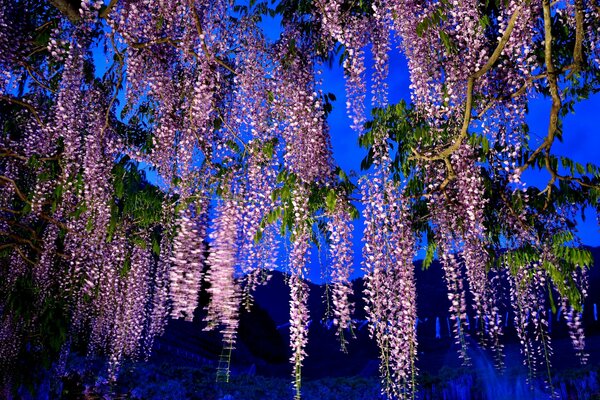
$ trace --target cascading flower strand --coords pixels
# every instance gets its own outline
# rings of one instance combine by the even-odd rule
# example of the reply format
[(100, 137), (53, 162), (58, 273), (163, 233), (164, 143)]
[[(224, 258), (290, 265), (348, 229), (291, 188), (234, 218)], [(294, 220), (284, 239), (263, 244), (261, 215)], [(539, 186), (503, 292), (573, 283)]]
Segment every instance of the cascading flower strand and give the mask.
[(352, 222), (348, 210), (348, 205), (341, 202), (337, 203), (327, 224), (330, 235), (330, 244), (329, 251), (331, 260), (332, 298), (334, 318), (333, 322), (338, 328), (337, 334), (340, 338), (343, 349), (347, 343), (344, 336), (344, 331), (352, 328), (352, 316), (354, 305), (349, 298), (353, 294), (350, 278), (352, 271), (353, 256), (352, 245)]
[(197, 307), (201, 283), (203, 278), (204, 258), (205, 247), (203, 242), (206, 228), (202, 222), (205, 204), (200, 201), (195, 210), (191, 206), (180, 211), (177, 220), (177, 232), (173, 242), (172, 256), (171, 260), (172, 264), (169, 270), (171, 309), (171, 318), (182, 318), (191, 322), (194, 316), (194, 312)]

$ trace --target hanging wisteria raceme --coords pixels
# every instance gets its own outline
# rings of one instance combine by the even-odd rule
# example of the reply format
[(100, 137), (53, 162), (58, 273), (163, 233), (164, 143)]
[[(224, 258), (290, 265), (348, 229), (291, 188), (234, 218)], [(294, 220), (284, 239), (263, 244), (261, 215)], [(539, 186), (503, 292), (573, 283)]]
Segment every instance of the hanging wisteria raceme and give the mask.
[[(82, 296), (76, 306), (76, 314), (85, 314), (88, 306), (83, 300), (83, 296), (91, 296), (96, 287), (100, 286), (105, 263), (110, 265), (109, 256), (111, 249), (111, 244), (106, 243), (111, 216), (111, 203), (113, 199), (113, 185), (111, 181), (111, 171), (119, 150), (112, 139), (113, 132), (108, 130), (106, 120), (105, 99), (101, 92), (97, 91), (86, 92), (87, 98), (81, 100), (95, 105), (84, 119), (85, 129), (83, 139), (74, 134), (72, 140), (81, 146), (81, 160), (73, 160), (74, 164), (80, 161), (81, 171), (73, 169), (73, 177), (65, 176), (66, 179), (75, 179), (75, 176), (81, 176), (84, 183), (81, 188), (76, 186), (72, 195), (74, 200), (80, 202), (76, 206), (81, 211), (76, 224), (72, 225), (74, 229), (68, 233), (69, 238), (66, 242), (70, 245), (70, 254), (72, 258), (73, 288), (76, 292), (79, 284), (83, 284), (80, 294)], [(75, 246), (85, 246), (87, 251), (76, 251)], [(58, 109), (62, 112), (74, 112), (74, 110), (64, 110)], [(78, 95), (83, 96), (84, 92), (79, 91)]]
[[(580, 362), (583, 365), (587, 364), (589, 356), (585, 349), (586, 338), (583, 323), (583, 310), (575, 309), (578, 305), (569, 304), (568, 300), (564, 297), (561, 297), (560, 306), (567, 324), (573, 347)], [(583, 302), (587, 296), (588, 292), (588, 287), (587, 274), (585, 270), (580, 271), (573, 271), (573, 278), (579, 285)]]
[(576, 351), (580, 361), (583, 365), (587, 364), (589, 356), (585, 351), (585, 336), (582, 318), (582, 313), (576, 310), (572, 307), (567, 307), (567, 305), (563, 303), (563, 308), (569, 310), (565, 312), (565, 316), (569, 329), (569, 334), (573, 344), (573, 346)]
[(208, 329), (219, 328), (222, 335), (223, 347), (222, 357), (226, 357), (226, 365), (219, 365), (225, 370), (216, 372), (223, 375), (227, 382), (229, 378), (229, 364), (231, 351), (234, 347), (237, 337), (237, 330), (239, 323), (239, 312), (241, 301), (241, 290), (236, 269), (239, 260), (240, 228), (239, 206), (235, 199), (226, 199), (216, 207), (217, 216), (214, 221), (214, 229), (209, 236), (212, 240), (210, 251), (207, 261), (208, 269), (206, 280), (210, 286), (207, 290), (211, 296), (208, 304), (206, 320)]
[(138, 246), (134, 246), (131, 250), (128, 274), (124, 279), (120, 279), (117, 287), (118, 293), (116, 298), (120, 298), (114, 318), (114, 324), (108, 359), (109, 363), (108, 373), (112, 380), (116, 378), (123, 357), (135, 357), (139, 355), (147, 313), (147, 302), (149, 286), (148, 278), (152, 260), (149, 251)]
[[(110, 243), (104, 246), (105, 252), (97, 286), (97, 292), (93, 298), (93, 311), (90, 315), (91, 319), (89, 323), (91, 328), (88, 349), (89, 354), (96, 354), (110, 351), (112, 343), (113, 333), (115, 329), (116, 317), (119, 313), (119, 307), (121, 307), (122, 296), (119, 291), (122, 279), (121, 272), (128, 258), (128, 244), (123, 234), (118, 232)], [(120, 357), (116, 362), (121, 362)]]
[(111, 180), (111, 169), (118, 154), (113, 154), (108, 143), (112, 132), (107, 132), (105, 120), (106, 112), (104, 106), (104, 98), (99, 92), (92, 92), (87, 95), (88, 104), (94, 104), (96, 108), (91, 111), (86, 125), (88, 132), (83, 141), (85, 152), (82, 163), (83, 167), (83, 198), (87, 209), (85, 213), (89, 216), (88, 223), (92, 224), (91, 234), (100, 242), (104, 241), (108, 230), (111, 214), (111, 206), (113, 186)]
[[(315, 18), (320, 21), (322, 34), (321, 40), (325, 41), (327, 51), (338, 43), (345, 47), (347, 54), (343, 62), (346, 78), (347, 113), (352, 121), (351, 127), (360, 134), (363, 130), (363, 126), (366, 121), (365, 111), (366, 89), (366, 70), (364, 49), (368, 42), (371, 29), (369, 25), (372, 21), (367, 17), (361, 17), (351, 13), (342, 11), (342, 2), (335, 0), (322, 0), (316, 2), (316, 12)], [(387, 46), (387, 38), (384, 31), (378, 31), (375, 36), (374, 51), (376, 62), (376, 79), (378, 84), (375, 90), (377, 99), (385, 95), (385, 85), (384, 81), (386, 72), (382, 64), (386, 58)], [(374, 29), (383, 28), (381, 24)], [(381, 22), (379, 18), (375, 21)]]
[(583, 24), (586, 28), (585, 40), (590, 44), (584, 48), (590, 49), (589, 54), (590, 53), (589, 59), (593, 61), (597, 66), (600, 66), (600, 34), (597, 28), (600, 17), (600, 11), (596, 3), (595, 7), (593, 1), (581, 1), (582, 5), (580, 11), (578, 10), (583, 18)]
[(209, 327), (238, 323), (232, 320), (237, 318), (237, 309), (239, 305), (239, 288), (235, 280), (237, 272), (236, 268), (238, 260), (238, 249), (240, 238), (239, 206), (234, 199), (227, 199), (216, 208), (217, 216), (214, 222), (214, 228), (209, 236), (212, 241), (209, 256), (207, 262), (209, 266), (206, 279), (210, 286), (208, 290), (211, 296), (208, 308), (207, 320)]
[(483, 223), (486, 204), (482, 179), (480, 175), (480, 168), (476, 163), (474, 149), (467, 145), (463, 145), (452, 157), (453, 169), (459, 172), (456, 180), (457, 192), (457, 206), (453, 209), (463, 222), (462, 232), (454, 232), (463, 239), (461, 256), (464, 262), (465, 272), (477, 319), (481, 324), (485, 324), (486, 328), (479, 331), (484, 332), (495, 350), (497, 355), (501, 354), (502, 348), (499, 337), (502, 333), (501, 328), (501, 319), (498, 305), (493, 300), (498, 297), (494, 295), (492, 281), (489, 276), (496, 271), (488, 272), (489, 258), (486, 247), (486, 233)]
[(380, 371), (382, 379), (383, 389), (388, 396), (394, 398), (413, 398), (415, 389), (417, 345), (416, 328), (416, 292), (413, 260), (415, 252), (415, 241), (406, 212), (407, 202), (399, 187), (383, 174), (369, 181), (363, 181), (361, 190), (363, 199), (368, 199), (364, 212), (365, 220), (363, 260), (363, 268), (365, 272), (365, 282), (366, 308), (370, 333), (376, 340), (380, 350)]
[(290, 275), (288, 283), (290, 290), (290, 346), (292, 350), (291, 362), (293, 366), (293, 381), (296, 399), (301, 398), (301, 371), (306, 353), (305, 349), (308, 341), (309, 315), (308, 303), (309, 289), (305, 281), (308, 270), (308, 261), (310, 256), (309, 235), (307, 220), (308, 216), (308, 192), (304, 184), (299, 183), (292, 195), (292, 200), (294, 211), (295, 229), (292, 233), (292, 241), (289, 253), (289, 265)]
[[(465, 336), (467, 307), (466, 300), (466, 289), (464, 279), (465, 274), (461, 257), (462, 253), (460, 222), (460, 210), (456, 209), (442, 199), (443, 193), (433, 193), (428, 204), (432, 211), (432, 219), (436, 236), (437, 250), (444, 274), (444, 279), (448, 292), (450, 318), (453, 322), (453, 331), (456, 343), (459, 347), (459, 355), (465, 364), (470, 363), (467, 351), (467, 345)], [(440, 168), (431, 174), (440, 173)]]
[(390, 15), (385, 9), (385, 1), (375, 1), (372, 6), (374, 11), (372, 32), (371, 33), (372, 49), (374, 64), (374, 68), (372, 88), (372, 104), (377, 107), (383, 107), (387, 106), (388, 85), (387, 81), (389, 72), (389, 55), (391, 44), (391, 28), (393, 22)]
[[(11, 90), (18, 81), (18, 73), (16, 70), (21, 68), (20, 62), (25, 58), (26, 54), (32, 50), (30, 34), (27, 29), (27, 23), (24, 19), (18, 6), (9, 0), (3, 0), (0, 5), (0, 89), (3, 92)], [(26, 6), (34, 8), (35, 4), (31, 1), (25, 1)]]
[(346, 346), (346, 340), (344, 335), (344, 331), (352, 327), (352, 316), (354, 309), (354, 304), (349, 300), (352, 293), (352, 285), (350, 278), (352, 271), (353, 258), (352, 241), (352, 221), (348, 209), (348, 205), (341, 202), (337, 202), (328, 222), (328, 229), (330, 233), (330, 242), (329, 251), (331, 263), (332, 298), (334, 318), (333, 322), (338, 328), (337, 333), (341, 340), (342, 348)]
[[(241, 228), (241, 242), (239, 254), (240, 271), (248, 277), (246, 290), (251, 291), (256, 284), (256, 274), (262, 270), (270, 270), (274, 269), (277, 257), (277, 243), (274, 230), (270, 228), (262, 229), (260, 224), (275, 207), (275, 203), (272, 198), (272, 194), (275, 188), (276, 180), (276, 168), (263, 169), (265, 164), (271, 166), (262, 152), (257, 152), (249, 162), (246, 173), (246, 185), (242, 191), (244, 195)], [(261, 239), (257, 241), (259, 234)]]
[(163, 334), (166, 326), (169, 315), (169, 269), (171, 265), (169, 258), (171, 252), (169, 240), (163, 239), (160, 244), (160, 250), (159, 257), (154, 264), (152, 275), (154, 280), (149, 289), (151, 293), (151, 299), (148, 306), (149, 308), (144, 338), (141, 351), (145, 359), (149, 358), (154, 345), (155, 339)]
[(69, 180), (78, 172), (78, 168), (81, 163), (82, 153), (82, 145), (81, 138), (86, 122), (84, 116), (79, 112), (84, 106), (82, 87), (83, 69), (83, 61), (82, 50), (76, 41), (72, 41), (69, 45), (68, 54), (66, 58), (59, 92), (55, 109), (54, 134), (52, 138), (54, 140), (62, 139), (64, 149), (63, 151), (65, 163), (64, 179)]
[(237, 181), (237, 189), (242, 200), (241, 242), (239, 254), (240, 260), (240, 270), (246, 277), (244, 288), (244, 302), (247, 307), (251, 302), (250, 294), (255, 287), (262, 270), (269, 270), (275, 267), (277, 256), (276, 227), (261, 225), (269, 213), (273, 212), (276, 204), (273, 194), (276, 187), (277, 171), (280, 166), (278, 160), (273, 155), (277, 150), (281, 125), (275, 121), (273, 102), (276, 85), (264, 76), (264, 69), (268, 62), (268, 45), (261, 30), (249, 19), (243, 18), (239, 27), (239, 44), (244, 50), (236, 66), (235, 84), (232, 117), (238, 132), (247, 134), (249, 139), (245, 144), (238, 135), (231, 137), (237, 146), (242, 145), (247, 155), (247, 162)]
[(548, 376), (552, 351), (550, 339), (548, 332), (548, 320), (547, 307), (543, 294), (547, 287), (547, 279), (546, 272), (540, 268), (542, 262), (534, 262), (530, 265), (521, 266), (516, 275), (509, 275), (511, 300), (515, 311), (515, 327), (521, 343), (521, 351), (524, 357), (523, 362), (528, 368), (528, 378), (529, 382), (538, 377), (540, 370), (547, 372), (542, 376), (549, 384), (552, 377)]
[(197, 75), (195, 84), (193, 88), (193, 93), (191, 101), (190, 112), (186, 114), (187, 118), (185, 122), (186, 124), (178, 144), (178, 159), (180, 163), (179, 167), (182, 171), (184, 181), (186, 181), (185, 174), (189, 172), (192, 167), (195, 149), (198, 147), (203, 150), (209, 156), (213, 139), (211, 125), (215, 116), (214, 113), (215, 92), (219, 82), (212, 69), (209, 61), (203, 58), (200, 61), (195, 72)]
[(33, 280), (36, 286), (40, 288), (40, 298), (39, 300), (42, 304), (49, 291), (49, 286), (55, 282), (57, 272), (55, 267), (56, 259), (57, 243), (59, 231), (58, 227), (55, 225), (49, 225), (44, 234), (44, 244), (43, 251), (40, 255), (39, 261), (36, 267), (33, 271)]
[(416, 327), (416, 292), (413, 260), (415, 253), (415, 237), (407, 214), (408, 200), (399, 184), (393, 181), (391, 174), (391, 162), (383, 130), (373, 129), (373, 162), (376, 168), (370, 179), (361, 179), (361, 197), (365, 206), (363, 214), (365, 218), (363, 257), (362, 263), (365, 274), (365, 309), (369, 323), (369, 333), (378, 343), (380, 363), (379, 368), (382, 381), (382, 390), (389, 398), (413, 398), (415, 390), (417, 346)]
[(421, 21), (421, 16), (430, 14), (432, 10), (427, 9), (427, 3), (410, 0), (395, 0), (382, 3), (389, 8), (393, 16), (394, 27), (396, 32), (401, 37), (401, 44), (407, 59), (411, 82), (411, 97), (415, 104), (423, 109), (424, 115), (436, 117), (443, 114), (440, 109), (440, 98), (442, 94), (441, 76), (438, 63), (430, 60), (438, 60), (443, 50), (443, 44), (432, 28), (425, 30), (419, 35), (418, 25)]
[(322, 102), (316, 90), (314, 71), (314, 66), (307, 54), (301, 54), (302, 48), (297, 49), (299, 54), (293, 56), (287, 54), (286, 42), (292, 39), (295, 32), (292, 30), (284, 35), (284, 40), (281, 44), (281, 55), (283, 64), (276, 72), (276, 79), (280, 80), (274, 99), (274, 105), (277, 113), (283, 118), (284, 126), (281, 136), (285, 142), (284, 165), (303, 182), (326, 181), (330, 179), (332, 171), (332, 160), (328, 127), (325, 122)]
[[(21, 332), (21, 325), (20, 321), (9, 314), (6, 314), (2, 308), (2, 314), (0, 328), (0, 367), (6, 370), (10, 370), (14, 368), (18, 358), (19, 352), (19, 347)], [(11, 378), (10, 374), (2, 374), (0, 382), (0, 393), (7, 394), (7, 399), (11, 391)]]
[(171, 265), (169, 269), (169, 274), (171, 307), (171, 318), (178, 318), (184, 317), (187, 321), (192, 321), (197, 307), (199, 294), (204, 272), (205, 248), (204, 241), (206, 237), (206, 222), (205, 215), (207, 206), (206, 202), (200, 200), (192, 207), (185, 208), (180, 211), (176, 222), (177, 232), (173, 242)]

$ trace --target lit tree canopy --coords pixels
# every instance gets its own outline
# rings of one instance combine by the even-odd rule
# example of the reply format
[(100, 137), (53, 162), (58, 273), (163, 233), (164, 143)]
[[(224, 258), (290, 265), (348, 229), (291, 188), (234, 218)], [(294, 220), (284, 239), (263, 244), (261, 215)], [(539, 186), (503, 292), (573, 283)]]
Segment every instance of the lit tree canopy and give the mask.
[[(554, 151), (553, 144), (564, 136), (562, 121), (575, 105), (600, 89), (600, 7), (597, 0), (434, 0), (283, 0), (279, 1), (187, 0), (0, 0), (0, 343), (0, 367), (10, 369), (26, 348), (51, 362), (64, 356), (76, 339), (85, 343), (88, 353), (106, 355), (111, 376), (116, 377), (123, 357), (147, 356), (169, 317), (192, 320), (203, 280), (209, 288), (208, 327), (221, 330), (226, 349), (235, 344), (240, 306), (251, 300), (252, 290), (264, 281), (264, 271), (285, 263), (290, 274), (290, 333), (296, 393), (300, 395), (300, 375), (308, 334), (307, 279), (312, 242), (327, 244), (334, 319), (342, 343), (352, 325), (351, 283), (353, 237), (362, 237), (365, 293), (370, 330), (380, 349), (383, 390), (391, 398), (409, 398), (415, 391), (417, 344), (415, 328), (417, 303), (413, 261), (420, 246), (427, 249), (424, 266), (439, 258), (450, 298), (454, 333), (464, 361), (468, 362), (464, 327), (468, 307), (490, 326), (482, 340), (496, 351), (501, 364), (501, 318), (497, 302), (503, 289), (509, 290), (525, 362), (533, 373), (551, 350), (546, 332), (548, 304), (564, 305), (576, 352), (586, 360), (580, 313), (591, 258), (576, 235), (576, 217), (587, 208), (600, 210), (600, 171), (597, 165), (580, 163)], [(359, 179), (334, 165), (327, 118), (336, 103), (318, 72), (334, 61), (344, 66), (348, 112), (356, 141), (367, 150)], [(411, 103), (388, 103), (389, 59), (394, 53), (404, 54), (410, 75)], [(548, 130), (531, 137), (525, 117), (531, 98), (549, 98)], [(263, 18), (282, 20), (277, 39), (265, 35)], [(548, 178), (541, 187), (525, 180), (528, 169)], [(352, 232), (353, 222), (362, 212), (365, 232)], [(57, 334), (33, 335), (56, 320)], [(143, 170), (156, 171), (160, 185), (148, 183)], [(367, 100), (375, 107), (371, 116), (366, 116)]]

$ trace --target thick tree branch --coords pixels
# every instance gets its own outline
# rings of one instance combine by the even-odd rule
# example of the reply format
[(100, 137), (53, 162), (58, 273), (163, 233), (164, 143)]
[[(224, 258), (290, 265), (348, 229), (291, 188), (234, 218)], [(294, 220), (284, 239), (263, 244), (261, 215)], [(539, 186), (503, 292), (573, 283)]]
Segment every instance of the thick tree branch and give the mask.
[(545, 37), (544, 50), (546, 69), (546, 74), (550, 90), (552, 100), (552, 104), (550, 112), (550, 120), (547, 135), (544, 141), (530, 156), (524, 165), (520, 167), (520, 172), (523, 172), (535, 159), (542, 151), (549, 151), (554, 139), (558, 124), (558, 112), (560, 111), (561, 101), (558, 91), (557, 75), (552, 60), (552, 44), (551, 21), (550, 9), (548, 0), (544, 0), (543, 4), (544, 22), (544, 33)]
[(111, 0), (110, 2), (102, 12), (100, 12), (99, 17), (102, 18), (107, 18), (110, 13), (112, 10), (116, 5), (118, 1), (119, 0)]
[(542, 4), (543, 8), (544, 24), (544, 54), (547, 73), (547, 77), (552, 103), (550, 111), (550, 118), (547, 135), (543, 143), (534, 151), (525, 164), (521, 167), (520, 171), (525, 170), (522, 168), (532, 163), (541, 152), (544, 152), (544, 160), (546, 169), (550, 172), (551, 177), (546, 187), (540, 194), (547, 192), (545, 208), (550, 204), (552, 188), (557, 178), (555, 172), (551, 164), (550, 155), (551, 148), (558, 130), (559, 114), (562, 104), (559, 92), (557, 75), (552, 58), (552, 42), (553, 38), (551, 30), (551, 12), (549, 0), (544, 0)]
[(516, 24), (518, 18), (524, 6), (520, 5), (513, 13), (501, 38), (494, 51), (484, 66), (470, 76), (467, 81), (467, 86), (465, 108), (462, 125), (458, 135), (452, 144), (437, 154), (432, 156), (428, 156), (418, 153), (415, 149), (411, 149), (414, 155), (410, 159), (415, 159), (429, 161), (437, 161), (444, 160), (448, 173), (446, 178), (440, 187), (442, 190), (456, 177), (451, 165), (449, 158), (461, 145), (468, 135), (468, 128), (471, 121), (473, 105), (473, 95), (475, 80), (486, 74), (495, 64), (498, 60), (508, 41)]
[(50, 3), (54, 6), (63, 14), (73, 22), (79, 21), (81, 17), (79, 13), (80, 1), (76, 0), (68, 1), (70, 0), (50, 0)]
[(575, 0), (575, 13), (576, 29), (575, 42), (573, 55), (574, 65), (575, 63), (574, 71), (581, 69), (583, 65), (583, 53), (582, 51), (584, 35), (584, 25), (583, 4), (583, 0)]

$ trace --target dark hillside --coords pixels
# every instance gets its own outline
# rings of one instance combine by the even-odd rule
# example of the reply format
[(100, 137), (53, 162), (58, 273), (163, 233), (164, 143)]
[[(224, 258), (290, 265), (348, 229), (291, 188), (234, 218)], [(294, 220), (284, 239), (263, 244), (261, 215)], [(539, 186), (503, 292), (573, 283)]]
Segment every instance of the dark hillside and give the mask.
[[(267, 284), (256, 288), (255, 303), (249, 312), (243, 311), (241, 315), (238, 344), (232, 358), (232, 371), (245, 372), (250, 371), (269, 376), (289, 376), (290, 368), (288, 364), (289, 314), (289, 293), (283, 273), (275, 271)], [(334, 329), (326, 320), (325, 287), (310, 283), (309, 305), (311, 321), (304, 375), (308, 379), (326, 376), (372, 376), (377, 374), (377, 349), (373, 341), (369, 338), (363, 309), (364, 304), (360, 296), (363, 282), (359, 279), (354, 282), (355, 321), (354, 338), (349, 340), (348, 353), (340, 352), (340, 344)], [(435, 373), (443, 366), (451, 367), (460, 365), (454, 344), (448, 330), (448, 302), (440, 265), (435, 261), (428, 270), (422, 270), (419, 262), (416, 266), (418, 310), (419, 366), (422, 371)], [(168, 360), (184, 363), (213, 365), (221, 351), (218, 333), (203, 331), (202, 312), (198, 312), (194, 322), (171, 321), (164, 336), (158, 340), (154, 360)], [(590, 289), (584, 308), (584, 321), (588, 338), (587, 342), (592, 364), (600, 361), (600, 323), (594, 318), (594, 304), (600, 304), (600, 268), (591, 268), (589, 274)], [(562, 367), (573, 366), (577, 364), (569, 341), (565, 321), (554, 313), (552, 321), (552, 335), (555, 354), (554, 365)], [(512, 327), (512, 313), (509, 317), (504, 336), (507, 347), (507, 356), (511, 359), (519, 357), (515, 333)], [(474, 319), (471, 319), (470, 342), (477, 348)], [(596, 264), (600, 266), (600, 248), (591, 248)], [(436, 319), (439, 319), (439, 332), (436, 332)], [(519, 365), (519, 360), (511, 360), (510, 364)], [(351, 333), (346, 331), (346, 337), (351, 338)], [(500, 313), (505, 316), (506, 309)]]

